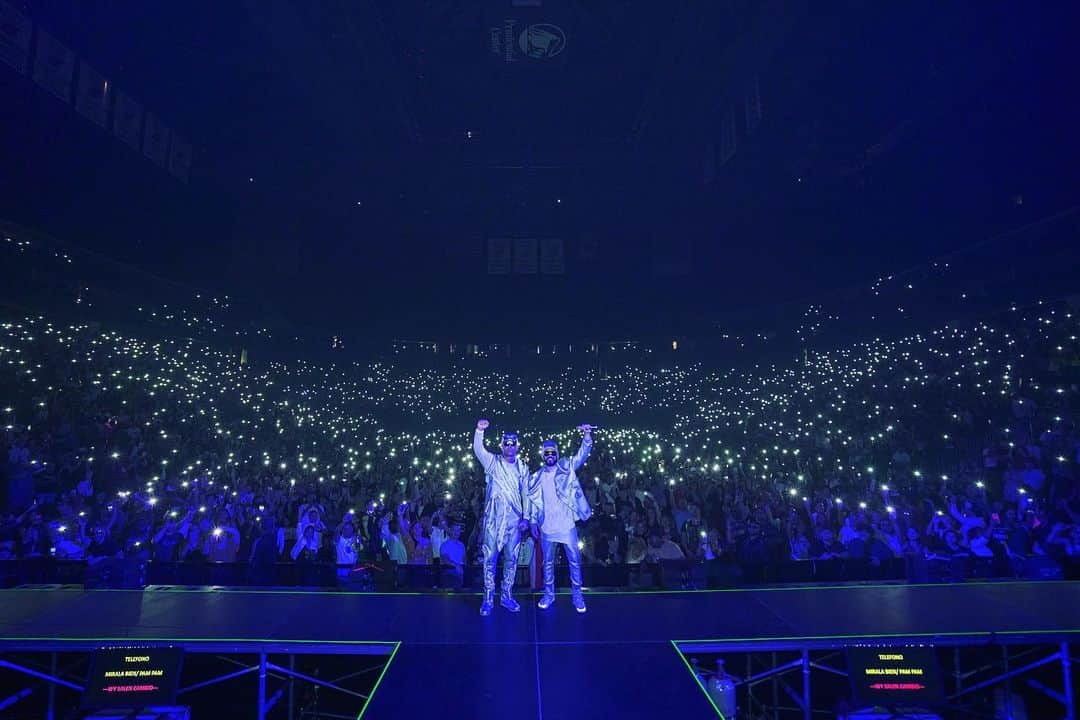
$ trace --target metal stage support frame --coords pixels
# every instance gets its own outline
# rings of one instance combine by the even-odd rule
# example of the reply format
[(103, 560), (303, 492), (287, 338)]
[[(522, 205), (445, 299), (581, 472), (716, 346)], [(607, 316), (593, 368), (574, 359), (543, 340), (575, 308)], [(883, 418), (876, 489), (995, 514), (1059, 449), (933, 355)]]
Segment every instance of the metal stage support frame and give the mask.
[[(519, 613), (498, 612), (483, 620), (477, 617), (477, 593), (298, 592), (294, 591), (172, 588), (153, 591), (50, 589), (0, 590), (0, 659), (38, 672), (34, 692), (44, 692), (41, 675), (80, 685), (84, 676), (51, 665), (49, 653), (57, 652), (63, 667), (67, 652), (83, 653), (109, 646), (177, 646), (189, 652), (235, 656), (228, 667), (201, 667), (187, 682), (234, 682), (252, 702), (250, 715), (282, 715), (291, 688), (326, 692), (349, 705), (362, 703), (367, 716), (391, 716), (421, 679), (427, 691), (440, 694), (448, 717), (494, 718), (515, 702), (521, 718), (576, 717), (585, 698), (597, 716), (626, 717), (672, 714), (697, 718), (711, 713), (701, 674), (686, 675), (689, 656), (745, 656), (747, 664), (727, 663), (744, 681), (734, 691), (739, 702), (754, 702), (754, 709), (787, 707), (786, 717), (818, 718), (812, 703), (852, 694), (843, 676), (848, 666), (838, 653), (851, 646), (933, 645), (945, 675), (944, 695), (960, 693), (952, 704), (983, 702), (982, 687), (1008, 687), (1015, 697), (1025, 681), (1023, 696), (1051, 709), (1044, 716), (1076, 720), (1073, 659), (1080, 636), (1080, 582), (1006, 582), (951, 584), (877, 584), (694, 591), (588, 592), (588, 615), (577, 614), (564, 592), (553, 606), (541, 612), (530, 595)], [(366, 699), (336, 692), (337, 688), (368, 693), (373, 684), (348, 679), (355, 670), (380, 663), (333, 662), (331, 674), (314, 673), (302, 659), (312, 655), (363, 655), (388, 655), (387, 669), (372, 679), (377, 690)], [(595, 667), (618, 669), (607, 673), (576, 672)], [(642, 692), (658, 683), (674, 692)], [(28, 662), (13, 653), (41, 653)], [(454, 670), (432, 674), (433, 664)]]
[[(57, 685), (66, 687), (80, 693), (84, 690), (83, 686), (76, 684), (64, 679), (58, 674), (57, 665), (57, 652), (50, 652), (50, 672), (46, 673), (0, 658), (0, 668), (7, 669), (42, 680), (48, 683), (47, 720), (54, 720), (55, 714), (55, 689)], [(0, 713), (32, 694), (34, 689), (31, 685), (14, 693), (0, 702)]]
[[(364, 645), (361, 652), (343, 652), (340, 646), (326, 648), (330, 652), (319, 652), (318, 648), (304, 648), (304, 652), (273, 653), (257, 649), (235, 650), (221, 658), (241, 668), (178, 689), (177, 697), (204, 688), (232, 680), (253, 673), (258, 673), (257, 719), (263, 720), (285, 693), (288, 693), (288, 718), (294, 718), (294, 682), (298, 680), (357, 698), (362, 704), (356, 720), (363, 718), (369, 703), (398, 650), (400, 643), (372, 643)], [(371, 692), (364, 694), (339, 685), (343, 682), (371, 669), (351, 673), (329, 681), (307, 675), (295, 670), (296, 655), (329, 655), (345, 654), (362, 655), (377, 657), (388, 656)], [(66, 679), (57, 668), (58, 650), (41, 650), (27, 649), (18, 651), (20, 655), (49, 654), (50, 672), (44, 672), (0, 657), (0, 669), (6, 669), (48, 683), (47, 720), (55, 720), (55, 687), (60, 686), (81, 693), (85, 690), (84, 686)], [(35, 686), (27, 686), (0, 701), (0, 713), (31, 695), (35, 691)], [(210, 645), (167, 643), (171, 646), (181, 645), (185, 653), (222, 654), (222, 648), (216, 643)], [(273, 696), (267, 697), (267, 676), (285, 681), (282, 686)], [(90, 655), (97, 647), (65, 647), (62, 652)], [(247, 665), (227, 655), (257, 655), (258, 661), (253, 665)], [(272, 662), (267, 657), (272, 654), (277, 655), (285, 654), (288, 658), (288, 668)], [(134, 641), (142, 648), (165, 644)]]
[[(811, 675), (813, 670), (847, 677), (849, 672), (825, 663), (830, 659), (843, 653), (843, 646), (815, 647), (822, 654), (812, 659), (810, 647), (798, 648), (787, 646), (780, 652), (799, 652), (799, 658), (779, 663), (777, 651), (769, 647), (767, 641), (753, 645), (743, 641), (737, 644), (712, 641), (671, 641), (673, 645), (720, 719), (727, 720), (713, 701), (699, 675), (697, 666), (687, 658), (691, 654), (722, 655), (726, 653), (746, 654), (746, 675), (733, 679), (736, 688), (744, 691), (743, 698), (750, 713), (761, 712), (778, 718), (781, 711), (800, 711), (805, 720), (811, 720), (813, 714), (832, 715), (832, 711), (814, 710), (811, 705)], [(961, 665), (960, 652), (965, 645), (951, 641), (953, 663), (952, 674), (954, 691), (945, 698), (950, 703), (971, 694), (1000, 684), (1004, 684), (1004, 701), (1008, 712), (1013, 692), (1012, 680), (1052, 663), (1060, 663), (1062, 687), (1060, 691), (1029, 678), (1025, 685), (1062, 705), (1065, 713), (1064, 720), (1077, 720), (1071, 665), (1080, 659), (1071, 657), (1069, 643), (1035, 645), (1012, 655), (1010, 646), (1022, 643), (1002, 642), (1000, 663), (985, 664), (965, 670)], [(907, 644), (926, 643), (926, 638), (890, 638), (881, 638), (881, 644), (900, 646)], [(800, 669), (802, 677), (801, 687), (796, 688), (783, 680), (781, 676)], [(771, 686), (771, 703), (763, 702), (755, 693), (755, 688), (766, 683)], [(999, 671), (972, 684), (966, 684), (969, 679), (992, 670)], [(1015, 666), (1016, 661), (1037, 654), (1042, 656), (1019, 666)], [(796, 705), (785, 705), (780, 702), (781, 691), (787, 695)], [(1048, 654), (1043, 654), (1051, 647), (1056, 648)]]

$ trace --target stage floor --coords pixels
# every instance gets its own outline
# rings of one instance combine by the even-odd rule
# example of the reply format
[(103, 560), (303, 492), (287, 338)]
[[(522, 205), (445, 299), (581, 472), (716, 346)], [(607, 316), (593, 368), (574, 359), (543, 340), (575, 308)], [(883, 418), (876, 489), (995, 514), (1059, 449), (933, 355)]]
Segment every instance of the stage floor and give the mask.
[(79, 650), (120, 643), (176, 644), (195, 650), (225, 652), (391, 654), (395, 655), (364, 717), (380, 718), (400, 714), (403, 698), (431, 697), (430, 707), (448, 717), (504, 717), (511, 706), (515, 717), (549, 720), (603, 716), (637, 717), (659, 712), (684, 711), (687, 717), (716, 717), (671, 644), (688, 651), (742, 651), (838, 647), (873, 641), (971, 645), (988, 642), (1058, 643), (1080, 639), (1080, 582), (988, 582), (959, 584), (796, 587), (686, 592), (587, 593), (588, 613), (577, 615), (564, 593), (548, 612), (535, 609), (536, 596), (519, 595), (524, 610), (515, 616), (498, 607), (490, 618), (478, 617), (478, 595), (327, 593), (214, 589), (103, 590), (19, 589), (0, 591), (0, 650)]

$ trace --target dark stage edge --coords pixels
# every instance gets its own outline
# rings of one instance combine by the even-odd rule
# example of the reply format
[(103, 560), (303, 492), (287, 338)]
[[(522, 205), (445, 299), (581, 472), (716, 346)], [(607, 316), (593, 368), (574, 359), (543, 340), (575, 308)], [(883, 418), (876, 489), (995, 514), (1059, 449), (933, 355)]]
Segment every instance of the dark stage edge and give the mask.
[(399, 716), (403, 700), (422, 697), (446, 717), (572, 719), (606, 716), (630, 718), (676, 711), (691, 719), (717, 716), (677, 652), (748, 651), (829, 648), (868, 642), (967, 645), (987, 643), (1059, 643), (1080, 640), (1080, 582), (991, 582), (963, 584), (796, 587), (686, 592), (626, 593), (587, 593), (588, 613), (579, 616), (563, 593), (548, 612), (535, 609), (536, 595), (519, 595), (523, 612), (514, 615), (498, 607), (490, 618), (478, 617), (478, 595), (331, 593), (214, 589), (126, 591), (121, 590), (19, 589), (0, 591), (0, 651), (88, 650), (107, 644), (176, 644), (196, 652), (394, 654), (363, 717), (367, 719)]

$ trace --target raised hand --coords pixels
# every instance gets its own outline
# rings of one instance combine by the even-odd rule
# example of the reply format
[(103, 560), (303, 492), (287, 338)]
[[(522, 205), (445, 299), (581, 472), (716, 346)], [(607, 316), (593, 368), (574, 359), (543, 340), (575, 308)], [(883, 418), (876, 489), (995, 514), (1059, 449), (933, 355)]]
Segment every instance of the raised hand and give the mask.
[(482, 430), (486, 430), (489, 426), (490, 422), (486, 419), (480, 419), (477, 423), (477, 429)]

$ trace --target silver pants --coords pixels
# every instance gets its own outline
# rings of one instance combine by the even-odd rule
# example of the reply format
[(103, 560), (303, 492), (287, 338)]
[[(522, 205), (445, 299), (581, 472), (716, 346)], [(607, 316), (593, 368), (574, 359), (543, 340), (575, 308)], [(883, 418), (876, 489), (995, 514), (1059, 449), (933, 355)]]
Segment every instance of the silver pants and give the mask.
[(578, 545), (578, 534), (575, 526), (570, 532), (570, 542), (555, 541), (542, 534), (541, 540), (543, 559), (543, 570), (544, 592), (548, 594), (554, 594), (555, 586), (555, 564), (557, 545), (561, 545), (565, 550), (569, 568), (571, 589), (574, 594), (580, 594), (582, 590), (581, 554)]
[(502, 593), (507, 595), (511, 594), (515, 581), (521, 538), (521, 534), (516, 526), (510, 527), (501, 538), (489, 529), (485, 528), (482, 543), (482, 556), (484, 591), (486, 596), (492, 597), (494, 593), (496, 569), (499, 553), (502, 552), (503, 564)]

